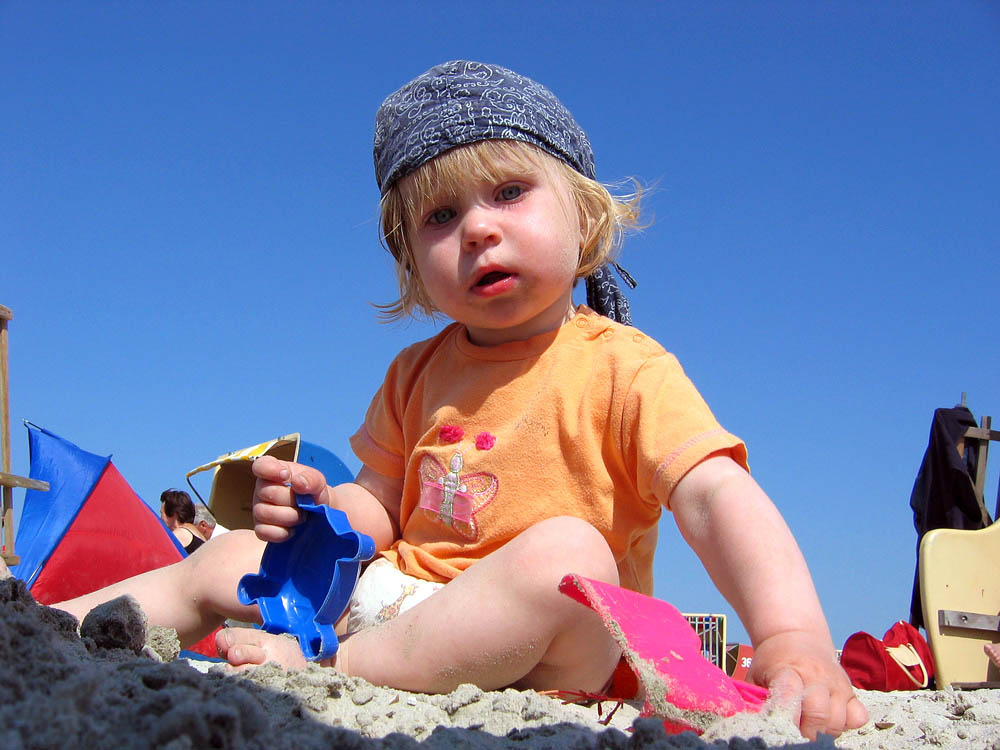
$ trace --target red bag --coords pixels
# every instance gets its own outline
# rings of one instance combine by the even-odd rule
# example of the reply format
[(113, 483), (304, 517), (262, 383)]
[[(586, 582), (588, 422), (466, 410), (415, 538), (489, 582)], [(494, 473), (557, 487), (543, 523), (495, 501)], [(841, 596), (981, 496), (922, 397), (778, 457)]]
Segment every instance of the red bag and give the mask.
[(856, 688), (881, 691), (912, 690), (927, 687), (934, 672), (933, 660), (928, 644), (914, 627), (903, 621), (898, 621), (885, 634), (882, 641), (865, 632), (855, 633), (848, 638), (842, 651), (840, 663)]

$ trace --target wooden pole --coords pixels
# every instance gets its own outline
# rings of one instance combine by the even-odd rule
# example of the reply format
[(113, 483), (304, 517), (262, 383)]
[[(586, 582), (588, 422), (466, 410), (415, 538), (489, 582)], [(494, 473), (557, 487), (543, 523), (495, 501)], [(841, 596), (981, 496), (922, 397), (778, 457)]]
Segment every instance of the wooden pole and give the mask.
[[(979, 443), (978, 459), (976, 469), (975, 494), (980, 503), (984, 526), (989, 524), (989, 515), (985, 503), (985, 493), (987, 461), (990, 441), (1000, 441), (1000, 431), (992, 430), (992, 420), (990, 416), (982, 416), (979, 428), (971, 427), (965, 431), (964, 438), (976, 439)], [(993, 522), (1000, 521), (1000, 486), (998, 486), (997, 499)]]
[(2, 530), (2, 549), (0, 553), (4, 562), (10, 565), (19, 564), (20, 560), (15, 551), (12, 487), (18, 487), (33, 490), (48, 491), (50, 487), (48, 482), (11, 475), (9, 372), (8, 331), (7, 322), (13, 318), (13, 312), (8, 308), (0, 305), (0, 489), (2, 489), (2, 504), (0, 504), (0, 530)]
[[(0, 453), (0, 469), (4, 475), (11, 473), (9, 381), (8, 352), (8, 321), (14, 317), (10, 309), (0, 305)], [(19, 560), (14, 551), (12, 487), (5, 482), (2, 487), (2, 495), (3, 559), (10, 564), (17, 564)]]

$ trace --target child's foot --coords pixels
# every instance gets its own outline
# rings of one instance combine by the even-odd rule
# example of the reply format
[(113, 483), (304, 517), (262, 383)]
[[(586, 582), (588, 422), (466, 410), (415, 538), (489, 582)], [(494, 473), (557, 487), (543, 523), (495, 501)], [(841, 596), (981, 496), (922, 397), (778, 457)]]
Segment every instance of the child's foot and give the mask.
[(262, 665), (268, 662), (276, 662), (286, 669), (301, 669), (306, 667), (307, 663), (296, 639), (292, 636), (270, 634), (261, 630), (237, 627), (221, 629), (216, 635), (216, 645), (220, 656), (228, 661), (232, 666), (237, 667)]
[(987, 644), (983, 647), (985, 652), (994, 666), (1000, 669), (1000, 644)]

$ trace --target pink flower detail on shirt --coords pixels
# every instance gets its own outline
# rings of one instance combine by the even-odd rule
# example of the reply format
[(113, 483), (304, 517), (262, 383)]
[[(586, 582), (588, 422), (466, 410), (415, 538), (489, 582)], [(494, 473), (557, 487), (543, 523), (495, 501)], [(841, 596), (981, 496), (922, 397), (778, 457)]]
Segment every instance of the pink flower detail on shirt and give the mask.
[(439, 432), (439, 442), (443, 444), (447, 444), (459, 442), (464, 436), (464, 429), (457, 425), (443, 425)]
[(476, 435), (475, 440), (475, 445), (478, 450), (490, 450), (495, 445), (496, 439), (491, 433), (483, 431)]

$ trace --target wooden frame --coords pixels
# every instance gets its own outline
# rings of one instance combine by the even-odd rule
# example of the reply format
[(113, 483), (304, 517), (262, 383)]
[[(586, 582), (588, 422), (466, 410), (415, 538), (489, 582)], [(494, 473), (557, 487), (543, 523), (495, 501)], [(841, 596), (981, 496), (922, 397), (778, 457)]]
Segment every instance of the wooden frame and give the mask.
[(0, 489), (2, 489), (2, 501), (0, 521), (2, 528), (2, 558), (7, 565), (15, 565), (21, 562), (14, 549), (12, 488), (16, 487), (46, 491), (50, 488), (48, 483), (11, 474), (10, 423), (8, 325), (13, 316), (12, 310), (0, 304)]
[[(990, 441), (1000, 441), (1000, 431), (991, 430), (992, 423), (990, 415), (981, 418), (979, 428), (968, 428), (963, 437), (979, 440), (979, 448), (976, 475), (976, 481), (975, 488), (977, 497), (981, 499), (985, 508), (985, 493), (987, 474), (987, 460)], [(1000, 520), (1000, 484), (998, 490), (993, 518), (994, 522)]]

